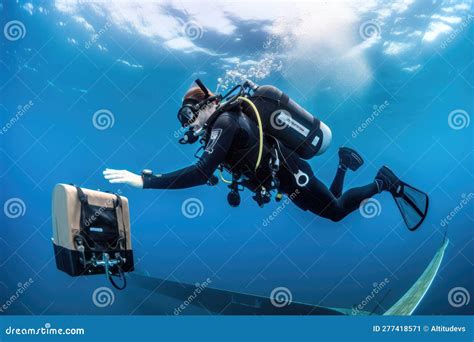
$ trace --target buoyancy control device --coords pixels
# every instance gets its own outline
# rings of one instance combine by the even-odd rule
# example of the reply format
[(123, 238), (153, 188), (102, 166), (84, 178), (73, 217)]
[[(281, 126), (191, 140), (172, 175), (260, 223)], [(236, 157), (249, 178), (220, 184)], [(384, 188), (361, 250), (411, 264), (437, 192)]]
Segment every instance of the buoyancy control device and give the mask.
[(103, 274), (107, 277), (115, 288), (122, 289), (126, 286), (125, 272), (133, 271), (134, 267), (133, 255), (130, 232), (130, 218), (128, 201), (126, 197), (110, 193), (80, 188), (73, 185), (57, 184), (53, 190), (52, 203), (53, 244), (57, 268), (62, 271), (72, 276)]

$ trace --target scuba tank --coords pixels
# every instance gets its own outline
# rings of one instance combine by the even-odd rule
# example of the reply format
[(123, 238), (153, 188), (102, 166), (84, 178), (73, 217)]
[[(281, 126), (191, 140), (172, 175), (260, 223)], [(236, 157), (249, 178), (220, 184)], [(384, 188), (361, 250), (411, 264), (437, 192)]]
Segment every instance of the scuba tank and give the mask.
[[(308, 112), (281, 90), (271, 85), (267, 85), (259, 86), (248, 80), (244, 84), (236, 86), (225, 95), (220, 97), (221, 102), (217, 111), (209, 121), (209, 126), (213, 123), (220, 113), (233, 107), (240, 105), (244, 113), (255, 122), (262, 129), (262, 134), (275, 138), (288, 148), (293, 151), (300, 157), (307, 160), (323, 152), (331, 140), (331, 134), (329, 128), (318, 119)], [(232, 95), (237, 89), (241, 89), (237, 94)]]
[[(264, 133), (277, 139), (300, 157), (304, 159), (310, 159), (316, 155), (320, 150), (323, 140), (323, 134), (320, 127), (322, 123), (316, 118), (291, 99), (286, 94), (276, 87), (267, 85), (257, 86), (249, 98), (257, 108), (261, 118)], [(246, 109), (244, 103), (244, 111)]]

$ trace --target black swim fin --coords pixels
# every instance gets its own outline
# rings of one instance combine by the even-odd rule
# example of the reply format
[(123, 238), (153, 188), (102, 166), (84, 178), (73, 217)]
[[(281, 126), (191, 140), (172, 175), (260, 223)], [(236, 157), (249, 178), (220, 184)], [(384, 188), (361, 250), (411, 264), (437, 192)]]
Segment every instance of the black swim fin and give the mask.
[(383, 180), (383, 190), (388, 190), (392, 195), (409, 230), (413, 231), (421, 225), (427, 215), (429, 203), (429, 198), (427, 194), (398, 179), (392, 171), (388, 167), (384, 166), (380, 170), (375, 179)]
[(427, 194), (403, 182), (401, 182), (399, 191), (394, 197), (398, 207), (407, 226), (412, 231), (418, 228), (422, 223), (427, 215), (429, 202), (429, 198)]

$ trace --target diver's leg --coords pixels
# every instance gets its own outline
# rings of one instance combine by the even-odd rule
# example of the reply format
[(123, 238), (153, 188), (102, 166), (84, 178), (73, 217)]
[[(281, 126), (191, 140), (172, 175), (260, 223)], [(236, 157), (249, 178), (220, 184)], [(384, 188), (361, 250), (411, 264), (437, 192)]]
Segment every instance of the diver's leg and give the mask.
[(356, 171), (359, 167), (363, 165), (363, 160), (359, 153), (354, 150), (350, 148), (345, 147), (341, 147), (338, 152), (339, 159), (339, 163), (337, 171), (334, 179), (330, 187), (330, 191), (332, 192), (334, 196), (338, 198), (341, 196), (343, 189), (344, 177), (348, 168), (353, 171)]
[(340, 198), (336, 198), (330, 190), (319, 180), (314, 175), (308, 163), (300, 159), (297, 166), (300, 171), (308, 175), (309, 179), (307, 183), (298, 185), (295, 180), (294, 174), (286, 170), (280, 174), (281, 190), (290, 195), (290, 199), (299, 207), (305, 210), (309, 210), (314, 213), (322, 217), (327, 218), (333, 221), (339, 221), (358, 208), (363, 200), (371, 197), (379, 192), (376, 183), (374, 182), (361, 187), (353, 188), (344, 193)]
[(376, 183), (373, 182), (366, 185), (359, 187), (352, 188), (343, 193), (341, 197), (336, 201), (338, 202), (336, 206), (328, 210), (330, 211), (334, 209), (335, 213), (329, 215), (336, 216), (341, 215), (340, 219), (344, 218), (347, 215), (360, 207), (362, 201), (371, 197), (379, 193), (379, 191)]
[(347, 169), (347, 168), (340, 164), (339, 164), (335, 177), (330, 187), (330, 190), (333, 195), (337, 198), (339, 198), (340, 197), (342, 193), (344, 180)]
[(378, 193), (378, 189), (376, 183), (371, 183), (364, 186), (353, 188), (343, 193), (340, 198), (336, 198), (321, 181), (320, 181), (314, 177), (307, 186), (310, 195), (301, 199), (307, 202), (308, 209), (318, 215), (329, 219), (336, 222), (341, 220), (352, 212), (358, 209), (362, 201), (373, 196)]

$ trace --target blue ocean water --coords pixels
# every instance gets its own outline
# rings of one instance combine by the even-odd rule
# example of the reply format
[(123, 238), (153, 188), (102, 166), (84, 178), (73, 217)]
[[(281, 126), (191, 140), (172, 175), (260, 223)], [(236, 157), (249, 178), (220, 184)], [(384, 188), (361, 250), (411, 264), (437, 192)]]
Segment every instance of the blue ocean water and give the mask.
[[(72, 278), (56, 270), (52, 245), (51, 194), (55, 183), (71, 183), (90, 188), (119, 192), (130, 200), (134, 252), (137, 271), (161, 278), (194, 284), (212, 278), (212, 287), (266, 296), (278, 287), (288, 288), (294, 301), (344, 308), (358, 306), (380, 282), (388, 283), (378, 298), (364, 305), (364, 310), (382, 313), (412, 287), (446, 237), (451, 241), (436, 279), (415, 314), (473, 314), (472, 303), (453, 305), (450, 290), (462, 287), (465, 295), (473, 294), (473, 133), (470, 118), (474, 111), (473, 18), (471, 2), (428, 1), (375, 2), (372, 8), (348, 4), (308, 4), (288, 10), (283, 3), (267, 11), (265, 3), (238, 3), (234, 5), (154, 3), (137, 4), (72, 1), (4, 1), (1, 6), (3, 31), (0, 56), (1, 174), (0, 304), (4, 303), (31, 278), (31, 285), (1, 313), (15, 314), (155, 314), (180, 304), (165, 298), (150, 298), (136, 290), (115, 291), (114, 304), (101, 309), (90, 298), (98, 287), (110, 286), (101, 276)], [(183, 94), (197, 76), (212, 89), (222, 91), (245, 76), (260, 84), (273, 84), (331, 127), (334, 137), (328, 152), (309, 161), (318, 177), (329, 185), (336, 171), (338, 146), (357, 148), (366, 162), (356, 174), (347, 174), (345, 188), (369, 183), (381, 165), (389, 165), (402, 179), (430, 194), (430, 212), (424, 224), (415, 233), (407, 230), (392, 198), (387, 193), (375, 197), (375, 212), (368, 215), (357, 211), (336, 224), (281, 201), (258, 207), (247, 190), (239, 208), (231, 208), (226, 201), (228, 190), (224, 184), (172, 191), (138, 189), (108, 184), (101, 175), (104, 168), (126, 169), (136, 173), (147, 167), (161, 174), (194, 163), (196, 147), (178, 144), (179, 127), (176, 116)], [(197, 205), (197, 213), (183, 214), (183, 204), (191, 198)], [(208, 314), (203, 310), (187, 308), (182, 314)], [(268, 225), (265, 221), (270, 216), (276, 216)]]

